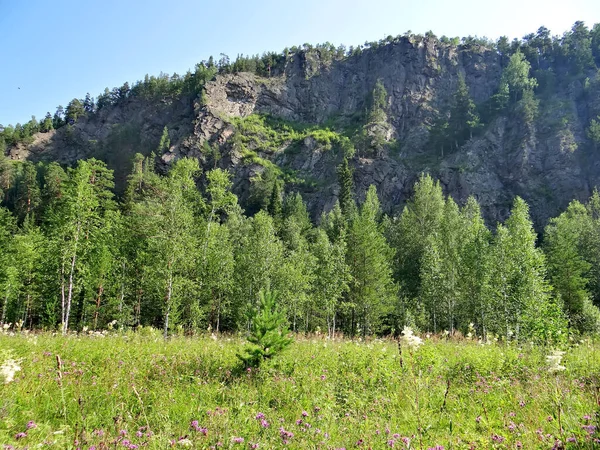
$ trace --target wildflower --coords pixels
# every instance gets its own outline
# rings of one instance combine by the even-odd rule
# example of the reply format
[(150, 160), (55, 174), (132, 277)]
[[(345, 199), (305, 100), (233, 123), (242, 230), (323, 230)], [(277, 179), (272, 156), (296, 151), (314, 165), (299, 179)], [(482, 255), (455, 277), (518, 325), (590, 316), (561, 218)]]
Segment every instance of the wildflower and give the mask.
[(282, 427), (281, 426), (279, 430), (281, 438), (285, 441), (288, 439), (293, 438), (294, 436), (293, 432), (287, 431)]
[(356, 443), (356, 446), (360, 446), (364, 443), (363, 439), (359, 439)]
[(122, 429), (122, 431), (121, 429), (119, 433), (120, 435), (121, 436), (126, 436), (127, 434), (127, 430)]
[(525, 401), (521, 400), (519, 403), (520, 408), (521, 407), (524, 407), (526, 405)]
[(25, 438), (27, 437), (27, 433), (23, 432), (20, 432), (15, 435), (15, 439), (20, 439)]
[(308, 412), (304, 411), (302, 413), (303, 418), (304, 417), (308, 417)]
[(546, 356), (546, 360), (549, 366), (548, 368), (549, 372), (553, 373), (561, 371), (565, 371), (566, 367), (560, 364), (563, 356), (564, 356), (565, 352), (556, 350), (550, 353), (550, 355)]
[(242, 437), (234, 437), (233, 440), (234, 443), (242, 443), (244, 442), (244, 438)]
[(513, 432), (516, 428), (516, 425), (512, 422), (511, 421), (508, 427), (509, 431)]
[(545, 419), (549, 422), (552, 422), (554, 420), (552, 416), (549, 416)]
[(264, 419), (261, 419), (260, 424), (263, 428), (268, 428), (270, 424)]
[(477, 422), (475, 423), (480, 423), (481, 421), (481, 416), (477, 416), (475, 420)]
[(577, 441), (575, 437), (572, 436), (572, 437), (567, 438), (567, 442), (574, 443)]
[(187, 438), (181, 438), (177, 441), (177, 445), (188, 448), (193, 446), (193, 444), (191, 440)]
[(405, 326), (402, 333), (403, 334), (402, 338), (405, 343), (412, 349), (416, 350), (423, 342), (421, 338), (415, 335), (414, 336), (413, 330), (409, 327)]
[(496, 442), (500, 443), (504, 442), (504, 437), (494, 434), (492, 436), (492, 440)]
[(37, 424), (33, 421), (29, 421), (26, 426), (27, 430), (37, 428)]
[(516, 444), (516, 448), (523, 448), (523, 443), (522, 445), (521, 441), (516, 441), (515, 446)]
[(141, 431), (137, 431), (136, 433), (136, 437), (140, 438), (143, 437), (143, 433)]
[(387, 443), (389, 447), (394, 447), (395, 441), (393, 440), (389, 440)]
[(18, 361), (13, 359), (9, 358), (0, 366), (0, 374), (4, 380), (4, 384), (7, 384), (13, 381), (16, 373), (21, 370), (21, 368), (18, 363)]
[(254, 443), (250, 445), (250, 448), (253, 449), (257, 449), (259, 448), (259, 444), (258, 443)]
[(428, 450), (444, 450), (444, 447), (440, 445), (435, 445), (437, 446), (428, 448)]
[(265, 415), (261, 412), (259, 412), (255, 417), (255, 419), (260, 420), (265, 418)]
[(584, 430), (588, 432), (588, 434), (592, 435), (595, 431), (596, 430), (596, 426), (592, 425), (586, 425), (582, 427)]

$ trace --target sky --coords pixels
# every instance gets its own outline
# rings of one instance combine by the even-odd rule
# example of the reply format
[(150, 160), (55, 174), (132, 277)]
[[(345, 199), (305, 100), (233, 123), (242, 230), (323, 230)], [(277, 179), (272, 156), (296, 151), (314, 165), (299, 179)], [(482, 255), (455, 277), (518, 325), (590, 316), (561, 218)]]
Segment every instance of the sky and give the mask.
[(183, 74), (201, 60), (224, 53), (234, 59), (238, 53), (255, 54), (308, 43), (315, 44), (329, 41), (334, 44), (355, 45), (410, 31), (423, 34), (431, 29), (437, 36), (483, 36), (493, 39), (505, 35), (512, 39), (535, 31), (542, 25), (550, 29), (553, 35), (560, 35), (580, 19), (590, 26), (600, 22), (600, 0), (506, 0), (500, 1), (478, 0), (367, 0), (303, 0), (297, 1), (275, 0), (87, 0), (50, 2), (46, 0), (0, 0), (0, 124), (26, 123), (34, 114), (38, 120), (48, 111), (54, 113), (58, 105), (65, 106), (72, 98), (83, 98), (88, 91), (94, 98), (104, 90), (162, 72)]

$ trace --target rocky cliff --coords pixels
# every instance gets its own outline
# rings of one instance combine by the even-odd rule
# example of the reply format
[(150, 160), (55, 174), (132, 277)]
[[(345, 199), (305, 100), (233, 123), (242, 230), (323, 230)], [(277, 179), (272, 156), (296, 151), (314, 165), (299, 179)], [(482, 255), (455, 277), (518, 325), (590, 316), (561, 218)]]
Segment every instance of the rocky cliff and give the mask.
[[(600, 187), (600, 156), (584, 132), (600, 101), (600, 91), (590, 91), (583, 77), (564, 78), (538, 96), (539, 112), (533, 123), (525, 123), (514, 109), (489, 116), (482, 129), (451, 152), (432, 144), (431, 131), (436, 118), (449, 107), (460, 76), (464, 77), (472, 101), (483, 111), (497, 90), (506, 60), (498, 51), (481, 45), (457, 46), (431, 38), (404, 37), (339, 59), (321, 58), (318, 51), (299, 51), (289, 55), (279, 74), (264, 78), (251, 73), (221, 74), (205, 84), (202, 98), (182, 95), (151, 101), (132, 97), (53, 132), (37, 135), (32, 144), (12, 146), (8, 153), (13, 159), (56, 160), (66, 164), (90, 155), (104, 159), (116, 172), (117, 184), (123, 185), (133, 152), (147, 153), (155, 150), (164, 127), (168, 128), (171, 145), (159, 155), (159, 167), (166, 168), (174, 159), (189, 155), (200, 159), (205, 169), (217, 166), (227, 168), (234, 174), (235, 190), (244, 204), (252, 201), (252, 185), (270, 168), (287, 181), (286, 190), (300, 190), (315, 218), (334, 205), (337, 195), (336, 167), (345, 155), (351, 154), (357, 196), (360, 200), (370, 183), (376, 185), (385, 211), (393, 214), (401, 208), (419, 173), (426, 171), (441, 179), (446, 191), (460, 203), (473, 194), (481, 204), (486, 219), (491, 223), (505, 219), (514, 196), (519, 195), (529, 202), (534, 220), (539, 227), (565, 207), (571, 199), (587, 199), (595, 185)], [(373, 90), (378, 80), (386, 89), (384, 121), (368, 130), (363, 123)], [(376, 151), (367, 151), (356, 143), (360, 127), (366, 135), (377, 134), (383, 139)], [(354, 142), (357, 152), (345, 152), (343, 142)], [(258, 115), (262, 121), (251, 121)]]

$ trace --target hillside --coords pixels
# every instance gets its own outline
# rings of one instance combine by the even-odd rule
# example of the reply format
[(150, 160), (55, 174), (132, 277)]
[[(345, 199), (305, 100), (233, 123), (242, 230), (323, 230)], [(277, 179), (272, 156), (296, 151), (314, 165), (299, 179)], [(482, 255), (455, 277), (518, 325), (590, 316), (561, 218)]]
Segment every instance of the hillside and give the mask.
[[(82, 158), (97, 157), (114, 169), (118, 192), (123, 190), (133, 154), (157, 152), (157, 165), (163, 169), (182, 156), (197, 156), (205, 170), (216, 166), (230, 170), (234, 176), (234, 191), (250, 213), (265, 205), (274, 179), (284, 179), (287, 191), (300, 191), (314, 219), (332, 208), (338, 196), (336, 169), (346, 155), (350, 160), (358, 199), (362, 199), (369, 185), (375, 184), (386, 213), (400, 212), (420, 172), (428, 172), (441, 180), (444, 190), (462, 204), (470, 194), (476, 197), (489, 224), (506, 219), (513, 198), (518, 195), (527, 201), (538, 229), (565, 208), (571, 199), (587, 199), (595, 186), (600, 186), (600, 154), (597, 149), (600, 138), (590, 131), (600, 111), (600, 26), (589, 30), (579, 21), (562, 36), (552, 38), (545, 27), (519, 41), (490, 42), (469, 37), (462, 40), (413, 35), (398, 36), (356, 48), (342, 49), (327, 45), (287, 49), (280, 53), (229, 61), (203, 62), (185, 76), (163, 76), (108, 91), (86, 107), (72, 118), (73, 104), (51, 129), (22, 140), (0, 133), (9, 159), (55, 161), (69, 165)], [(166, 127), (169, 140), (160, 140)]]

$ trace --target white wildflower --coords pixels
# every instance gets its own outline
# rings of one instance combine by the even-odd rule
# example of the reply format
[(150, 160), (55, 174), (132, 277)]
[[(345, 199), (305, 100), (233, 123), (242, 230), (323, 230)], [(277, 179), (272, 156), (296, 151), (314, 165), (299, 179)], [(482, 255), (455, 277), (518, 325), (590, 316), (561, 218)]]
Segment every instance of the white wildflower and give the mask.
[(4, 384), (7, 384), (13, 381), (16, 373), (21, 370), (17, 360), (11, 358), (7, 358), (0, 367), (0, 375), (4, 380)]
[(546, 356), (546, 361), (549, 367), (548, 368), (549, 372), (553, 373), (561, 371), (565, 371), (566, 367), (560, 364), (563, 357), (565, 353), (564, 351), (553, 350), (550, 354)]
[(409, 327), (405, 326), (402, 333), (403, 334), (402, 338), (405, 343), (410, 347), (414, 349), (417, 349), (423, 342), (421, 338), (415, 335), (414, 336), (413, 330)]
[(192, 447), (193, 444), (191, 440), (187, 438), (182, 438), (177, 441), (177, 445), (184, 447)]

